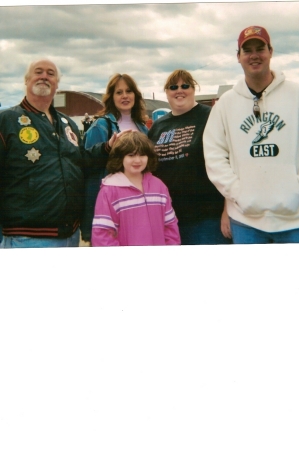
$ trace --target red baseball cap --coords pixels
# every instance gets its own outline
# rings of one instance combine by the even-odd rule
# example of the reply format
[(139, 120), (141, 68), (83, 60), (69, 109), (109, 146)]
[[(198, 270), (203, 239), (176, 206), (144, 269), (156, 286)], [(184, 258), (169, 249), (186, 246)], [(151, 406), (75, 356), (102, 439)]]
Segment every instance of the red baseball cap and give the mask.
[(265, 43), (265, 44), (270, 45), (270, 37), (266, 29), (260, 26), (250, 26), (243, 30), (240, 34), (238, 40), (238, 48), (240, 49), (245, 42), (251, 39), (259, 39)]

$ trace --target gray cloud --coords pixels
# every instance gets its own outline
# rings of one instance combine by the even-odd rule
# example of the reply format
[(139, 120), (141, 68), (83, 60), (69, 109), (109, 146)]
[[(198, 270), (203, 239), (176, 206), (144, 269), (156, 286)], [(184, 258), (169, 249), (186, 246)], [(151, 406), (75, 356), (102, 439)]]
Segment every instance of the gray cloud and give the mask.
[(233, 84), (243, 73), (236, 59), (237, 37), (242, 29), (250, 25), (261, 25), (266, 27), (271, 35), (274, 51), (272, 66), (285, 71), (288, 77), (299, 82), (298, 24), (299, 10), (297, 2), (242, 2), (238, 3), (208, 3), (101, 5), (70, 5), (1, 7), (0, 51), (1, 59), (1, 73), (0, 102), (6, 106), (18, 103), (23, 95), (23, 75), (29, 61), (42, 57), (49, 57), (61, 68), (63, 75), (59, 88), (86, 91), (103, 92), (110, 76), (115, 72), (128, 73), (134, 77), (145, 97), (151, 98), (154, 91), (156, 98), (165, 99), (163, 85), (169, 73), (176, 68), (184, 68), (190, 70), (201, 86), (201, 93), (216, 93), (220, 84)]

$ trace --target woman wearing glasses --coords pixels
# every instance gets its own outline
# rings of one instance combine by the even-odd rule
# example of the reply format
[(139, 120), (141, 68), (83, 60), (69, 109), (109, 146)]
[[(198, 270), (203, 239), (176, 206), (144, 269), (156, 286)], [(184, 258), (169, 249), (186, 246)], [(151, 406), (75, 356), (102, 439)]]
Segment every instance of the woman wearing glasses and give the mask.
[(164, 182), (169, 189), (175, 211), (178, 218), (182, 245), (223, 244), (230, 243), (230, 237), (229, 221), (224, 208), (224, 199), (207, 177), (203, 152), (202, 136), (211, 108), (205, 105), (198, 104), (195, 99), (195, 88), (197, 83), (189, 72), (185, 70), (175, 70), (167, 79), (164, 88), (171, 108), (171, 112), (154, 122), (148, 135), (155, 145), (159, 160), (158, 168), (155, 174)]

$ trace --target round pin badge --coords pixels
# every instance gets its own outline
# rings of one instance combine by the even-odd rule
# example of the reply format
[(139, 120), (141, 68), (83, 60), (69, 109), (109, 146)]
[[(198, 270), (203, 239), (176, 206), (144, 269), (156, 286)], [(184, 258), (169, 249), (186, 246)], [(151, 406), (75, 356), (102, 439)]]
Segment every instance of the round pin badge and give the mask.
[(39, 138), (39, 134), (37, 130), (35, 128), (31, 127), (25, 127), (27, 128), (22, 128), (19, 133), (19, 137), (21, 141), (22, 142), (26, 144), (32, 144), (36, 142)]
[(66, 118), (62, 117), (61, 120), (63, 123), (67, 124), (68, 122), (68, 120)]

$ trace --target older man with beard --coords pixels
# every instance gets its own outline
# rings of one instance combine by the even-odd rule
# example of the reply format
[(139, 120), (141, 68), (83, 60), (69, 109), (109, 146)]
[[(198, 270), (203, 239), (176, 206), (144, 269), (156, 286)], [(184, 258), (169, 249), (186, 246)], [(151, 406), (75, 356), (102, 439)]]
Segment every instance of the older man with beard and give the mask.
[(102, 153), (101, 144), (85, 150), (81, 142), (78, 127), (69, 117), (59, 112), (53, 107), (52, 103), (60, 78), (60, 71), (52, 61), (45, 59), (30, 63), (25, 76), (26, 96), (20, 104), (0, 113), (0, 223), (3, 228), (2, 248), (25, 247), (54, 247), (79, 246), (79, 226), (83, 205), (84, 184), (83, 167), (96, 164)]

